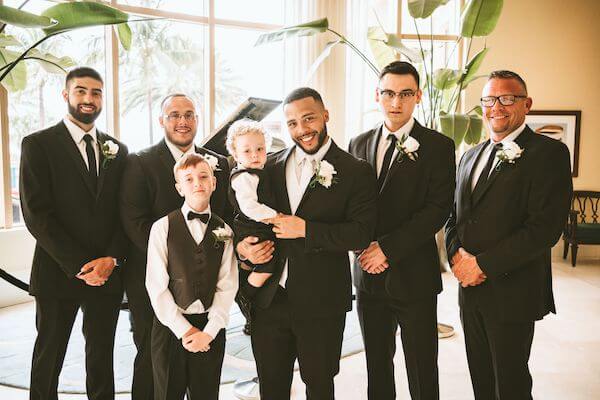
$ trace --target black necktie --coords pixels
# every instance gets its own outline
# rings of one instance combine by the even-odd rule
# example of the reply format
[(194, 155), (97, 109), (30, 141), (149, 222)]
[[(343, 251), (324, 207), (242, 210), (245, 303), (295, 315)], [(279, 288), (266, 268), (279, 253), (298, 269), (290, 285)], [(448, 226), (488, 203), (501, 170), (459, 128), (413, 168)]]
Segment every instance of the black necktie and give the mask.
[(477, 181), (472, 193), (474, 197), (480, 191), (481, 191), (487, 181), (490, 174), (491, 169), (494, 162), (497, 151), (502, 149), (502, 144), (498, 143), (493, 146), (486, 164)]
[(93, 187), (97, 189), (97, 174), (96, 159), (93, 142), (93, 137), (89, 134), (85, 134), (83, 139), (86, 143), (86, 150), (88, 165), (88, 175)]
[(396, 146), (397, 138), (394, 134), (389, 134), (386, 139), (391, 142), (384, 156), (382, 167), (378, 179), (378, 188), (380, 191), (385, 181), (390, 165), (395, 148)]
[(205, 224), (207, 224), (209, 220), (210, 215), (207, 213), (196, 213), (192, 211), (190, 211), (187, 216), (188, 221), (189, 220), (198, 219)]

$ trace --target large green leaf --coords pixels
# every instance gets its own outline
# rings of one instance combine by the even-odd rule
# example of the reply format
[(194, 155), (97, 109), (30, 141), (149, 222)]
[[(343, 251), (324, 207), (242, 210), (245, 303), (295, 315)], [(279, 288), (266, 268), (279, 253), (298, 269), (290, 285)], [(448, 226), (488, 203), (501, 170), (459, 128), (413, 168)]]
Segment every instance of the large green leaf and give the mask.
[(463, 114), (450, 114), (440, 113), (439, 120), (440, 131), (445, 135), (454, 140), (455, 147), (458, 147), (463, 140), (469, 128), (470, 120), (470, 116)]
[(49, 27), (56, 24), (58, 22), (47, 16), (41, 16), (3, 5), (0, 5), (0, 22), (10, 25), (13, 25), (25, 28), (38, 28)]
[(478, 70), (482, 63), (485, 56), (489, 50), (489, 48), (484, 48), (471, 59), (466, 66), (465, 71), (458, 82), (462, 84), (463, 89), (472, 81), (478, 77), (476, 74)]
[(373, 57), (378, 68), (382, 69), (391, 62), (396, 61), (396, 53), (394, 49), (386, 45), (385, 41), (386, 39), (386, 34), (379, 26), (368, 27), (368, 33), (367, 38)]
[[(26, 67), (24, 62), (19, 62), (4, 78), (1, 82), (2, 84), (8, 91), (15, 92), (22, 90), (26, 87), (27, 73)], [(21, 53), (10, 50), (4, 48), (0, 48), (0, 66), (3, 67), (15, 61), (20, 55)]]
[(27, 57), (35, 57), (35, 61), (38, 61), (42, 68), (46, 71), (50, 73), (60, 74), (65, 73), (67, 69), (76, 65), (75, 61), (70, 57), (66, 56), (62, 57), (57, 57), (49, 53), (42, 52), (37, 49), (33, 49), (29, 52)]
[(129, 17), (128, 14), (109, 6), (100, 3), (84, 1), (85, 2), (71, 2), (58, 4), (45, 10), (41, 15), (57, 20), (58, 24), (43, 29), (47, 35), (79, 28), (92, 26), (116, 24), (121, 24), (127, 22)]
[(0, 33), (0, 47), (17, 46), (22, 46), (21, 42), (15, 37), (11, 35), (5, 35), (7, 34)]
[(321, 19), (301, 24), (282, 28), (277, 30), (262, 34), (258, 38), (254, 46), (258, 46), (266, 43), (277, 42), (289, 37), (314, 35), (315, 34), (325, 32), (328, 28), (328, 19), (326, 18)]
[(441, 68), (434, 71), (433, 76), (433, 84), (435, 88), (441, 90), (445, 90), (454, 87), (458, 81), (462, 74), (462, 71), (445, 68)]
[(468, 38), (486, 36), (490, 34), (495, 28), (501, 13), (503, 5), (503, 0), (470, 0), (468, 4), (466, 5), (461, 18), (461, 36)]
[(392, 34), (386, 34), (386, 45), (394, 49), (408, 58), (412, 63), (418, 63), (423, 61), (420, 51), (408, 47), (403, 44), (401, 39), (399, 36)]
[(131, 48), (132, 38), (132, 32), (128, 24), (127, 23), (123, 23), (121, 24), (117, 24), (116, 27), (117, 32), (119, 40), (121, 44), (125, 50), (129, 50)]
[(446, 4), (450, 0), (408, 0), (408, 8), (410, 15), (414, 18), (426, 18), (430, 16), (438, 7)]
[(472, 145), (477, 144), (481, 140), (483, 129), (483, 123), (482, 118), (478, 115), (469, 115), (469, 126), (465, 135), (464, 138), (465, 143)]

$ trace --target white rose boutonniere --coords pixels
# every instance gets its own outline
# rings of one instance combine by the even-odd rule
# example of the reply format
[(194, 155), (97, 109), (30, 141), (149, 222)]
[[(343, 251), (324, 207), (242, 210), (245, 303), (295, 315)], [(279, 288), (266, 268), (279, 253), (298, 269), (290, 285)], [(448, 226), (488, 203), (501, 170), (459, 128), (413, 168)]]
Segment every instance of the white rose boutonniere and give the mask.
[(206, 154), (202, 156), (206, 161), (209, 165), (213, 171), (217, 171), (221, 170), (218, 168), (218, 159), (215, 157), (209, 154)]
[(337, 182), (337, 178), (335, 176), (337, 172), (332, 164), (325, 160), (321, 160), (317, 165), (314, 172), (315, 175), (312, 179), (309, 185), (312, 189), (318, 183), (326, 188), (328, 188), (333, 184)]
[(495, 156), (499, 161), (496, 167), (497, 171), (500, 168), (501, 164), (505, 162), (510, 164), (514, 164), (518, 158), (520, 158), (524, 150), (516, 143), (512, 141), (504, 143), (502, 149), (498, 150)]
[(400, 155), (398, 160), (401, 161), (405, 154), (410, 160), (415, 161), (418, 157), (417, 151), (420, 147), (420, 143), (416, 139), (412, 137), (407, 135), (400, 140), (396, 142), (396, 147)]
[(215, 239), (215, 247), (219, 247), (219, 243), (225, 243), (232, 239), (232, 233), (227, 229), (223, 226), (216, 229), (212, 231), (212, 233)]
[(116, 158), (119, 149), (119, 145), (111, 140), (107, 140), (101, 144), (100, 149), (102, 153), (103, 157), (102, 168), (106, 169), (110, 161)]

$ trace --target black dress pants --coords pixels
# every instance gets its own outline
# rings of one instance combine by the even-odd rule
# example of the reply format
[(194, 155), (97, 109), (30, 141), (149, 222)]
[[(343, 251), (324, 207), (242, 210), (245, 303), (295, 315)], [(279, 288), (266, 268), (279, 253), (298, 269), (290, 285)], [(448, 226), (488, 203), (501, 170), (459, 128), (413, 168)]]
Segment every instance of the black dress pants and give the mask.
[(528, 367), (528, 363), (534, 332), (534, 321), (508, 323), (499, 321), (495, 317), (483, 312), (477, 307), (466, 309), (461, 309), (461, 320), (464, 332), (468, 363), (474, 394), (476, 400), (531, 400), (532, 379)]
[(137, 351), (134, 361), (133, 370), (132, 389), (132, 400), (151, 400), (154, 398), (153, 387), (153, 376), (151, 352), (151, 336), (154, 314), (145, 286), (145, 273), (141, 273), (132, 265), (126, 265), (124, 276), (124, 282), (129, 306), (130, 316), (130, 320), (132, 324), (133, 338)]
[(83, 324), (82, 329), (85, 340), (86, 386), (88, 400), (105, 400), (114, 399), (114, 379), (113, 356), (116, 326), (121, 302), (121, 295), (81, 299), (62, 299), (50, 297), (36, 297), (36, 328), (38, 332), (34, 348), (31, 373), (30, 400), (57, 400), (58, 379), (63, 365), (68, 342), (77, 313), (80, 307), (83, 314)]
[[(154, 394), (156, 400), (182, 400), (187, 393), (187, 400), (218, 400), (222, 367), (225, 349), (225, 330), (221, 329), (210, 345), (210, 351), (193, 353), (184, 348), (180, 339), (176, 337), (170, 329), (163, 325), (155, 318), (152, 333), (152, 360), (154, 372)], [(208, 321), (207, 313), (202, 314), (185, 315), (186, 319), (194, 326), (202, 331)]]
[(261, 400), (276, 400), (289, 399), (293, 375), (293, 369), (296, 358), (298, 359), (301, 377), (306, 386), (306, 400), (334, 400), (334, 378), (338, 373), (342, 341), (346, 314), (342, 313), (320, 317), (300, 318), (292, 312), (285, 290), (280, 287), (271, 304), (266, 310), (256, 307), (252, 319), (252, 346), (259, 376)]
[(396, 399), (393, 358), (396, 351), (396, 333), (399, 325), (401, 330), (401, 338), (405, 359), (410, 393), (412, 400), (439, 400), (439, 381), (437, 361), (438, 351), (437, 322), (437, 296), (410, 303), (402, 303), (388, 297), (359, 292), (357, 310), (365, 347), (368, 379), (368, 399), (373, 400), (391, 400)]

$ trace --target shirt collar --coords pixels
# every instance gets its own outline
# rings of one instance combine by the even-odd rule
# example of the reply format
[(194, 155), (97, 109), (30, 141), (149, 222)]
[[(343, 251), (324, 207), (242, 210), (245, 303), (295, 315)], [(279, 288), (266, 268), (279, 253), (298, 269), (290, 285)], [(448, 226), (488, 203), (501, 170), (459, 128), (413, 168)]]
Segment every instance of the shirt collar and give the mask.
[[(526, 125), (525, 121), (524, 123), (512, 132), (505, 137), (499, 142), (503, 145), (509, 142), (514, 142), (519, 135), (523, 132), (526, 126)], [(496, 144), (497, 143), (493, 141), (491, 137), (490, 138), (490, 143), (492, 146)]]
[(389, 134), (393, 134), (399, 140), (406, 136), (408, 136), (413, 128), (415, 122), (414, 118), (412, 118), (407, 122), (395, 132), (391, 132), (384, 123), (382, 124), (381, 139), (386, 139)]
[(296, 159), (296, 163), (300, 165), (304, 160), (314, 160), (318, 162), (322, 160), (329, 149), (331, 147), (332, 139), (328, 136), (325, 143), (321, 147), (315, 154), (308, 154), (303, 151), (297, 144), (295, 147), (295, 151), (294, 151)]
[(63, 121), (67, 129), (75, 142), (75, 143), (79, 144), (83, 139), (86, 134), (89, 134), (92, 138), (94, 142), (97, 142), (97, 133), (95, 124), (88, 132), (86, 132), (67, 117), (64, 117)]
[(186, 219), (189, 212), (200, 213), (198, 214), (204, 213), (208, 213), (210, 216), (211, 212), (210, 205), (208, 205), (205, 209), (201, 210), (196, 210), (191, 207), (184, 200), (184, 203), (182, 207), (181, 206), (181, 211)]
[(183, 156), (188, 154), (195, 153), (195, 145), (193, 144), (187, 151), (183, 152), (181, 149), (171, 142), (165, 137), (165, 142), (175, 161), (177, 161)]

